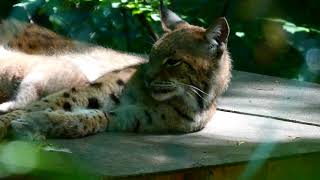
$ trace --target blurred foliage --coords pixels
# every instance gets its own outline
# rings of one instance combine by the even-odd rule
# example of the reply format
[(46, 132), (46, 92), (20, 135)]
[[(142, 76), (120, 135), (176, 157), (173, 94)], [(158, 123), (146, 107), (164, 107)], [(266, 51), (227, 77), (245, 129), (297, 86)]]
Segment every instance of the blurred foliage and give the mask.
[(98, 177), (94, 176), (89, 166), (72, 156), (72, 152), (67, 149), (59, 148), (49, 144), (45, 144), (32, 142), (16, 141), (9, 142), (2, 142), (0, 145), (0, 179), (6, 179), (4, 178), (15, 179), (59, 179), (63, 180), (76, 179), (98, 179)]
[[(227, 0), (165, 0), (165, 4), (190, 23), (206, 27), (217, 17), (224, 16), (228, 18), (231, 28), (229, 46), (234, 62), (235, 69), (288, 78), (316, 82), (320, 82), (320, 25), (318, 19), (318, 7), (320, 7), (320, 0), (308, 0), (303, 2), (295, 0), (289, 2), (266, 0), (262, 1), (248, 0), (241, 1)], [(0, 9), (2, 18), (9, 16), (28, 21), (33, 21), (54, 30), (71, 38), (86, 41), (121, 50), (142, 53), (147, 53), (158, 35), (162, 32), (158, 12), (159, 0), (23, 0), (2, 2)]]

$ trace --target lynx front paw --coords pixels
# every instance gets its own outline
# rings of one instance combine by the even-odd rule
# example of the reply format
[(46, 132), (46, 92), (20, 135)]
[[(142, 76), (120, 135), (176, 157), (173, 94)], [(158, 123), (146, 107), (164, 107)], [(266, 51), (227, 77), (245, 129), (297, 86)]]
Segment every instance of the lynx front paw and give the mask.
[(11, 111), (14, 104), (14, 102), (12, 101), (8, 101), (10, 102), (5, 102), (1, 104), (0, 105), (0, 115), (3, 114), (4, 114), (10, 111), (10, 109)]
[(50, 128), (50, 124), (48, 120), (48, 116), (46, 112), (40, 111), (38, 112), (33, 112), (21, 117), (21, 118), (14, 120), (11, 122), (12, 132), (15, 137), (15, 138), (29, 140), (44, 140)]

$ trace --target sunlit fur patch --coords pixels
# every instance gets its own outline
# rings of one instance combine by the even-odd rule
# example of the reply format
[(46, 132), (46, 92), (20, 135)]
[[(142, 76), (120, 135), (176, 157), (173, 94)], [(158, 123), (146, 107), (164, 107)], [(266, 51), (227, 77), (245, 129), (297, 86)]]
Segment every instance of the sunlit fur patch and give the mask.
[(164, 101), (170, 99), (176, 95), (177, 94), (176, 91), (173, 91), (164, 93), (157, 92), (159, 93), (152, 92), (152, 94), (151, 94), (154, 99), (158, 101)]
[(177, 91), (176, 87), (172, 82), (168, 81), (161, 81), (158, 80), (151, 82), (149, 87), (151, 92), (151, 96), (156, 100), (159, 101), (163, 101), (171, 98), (177, 94), (176, 90)]

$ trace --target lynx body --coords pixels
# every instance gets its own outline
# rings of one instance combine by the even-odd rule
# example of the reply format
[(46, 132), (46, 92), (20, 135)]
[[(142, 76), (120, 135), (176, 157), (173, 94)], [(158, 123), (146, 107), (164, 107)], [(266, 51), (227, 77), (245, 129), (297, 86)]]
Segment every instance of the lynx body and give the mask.
[(0, 117), (0, 121), (3, 125), (3, 132), (11, 125), (13, 131), (21, 137), (36, 139), (51, 137), (78, 138), (103, 131), (117, 131), (151, 133), (187, 133), (201, 130), (214, 115), (216, 108), (216, 98), (227, 88), (231, 75), (231, 62), (227, 48), (227, 41), (229, 33), (229, 27), (225, 18), (219, 18), (213, 25), (206, 29), (188, 24), (171, 11), (161, 5), (161, 14), (162, 24), (167, 33), (162, 36), (154, 45), (150, 53), (149, 62), (137, 68), (127, 68), (109, 73), (100, 78), (86, 87), (69, 89), (46, 97), (32, 104), (21, 110), (12, 112)]

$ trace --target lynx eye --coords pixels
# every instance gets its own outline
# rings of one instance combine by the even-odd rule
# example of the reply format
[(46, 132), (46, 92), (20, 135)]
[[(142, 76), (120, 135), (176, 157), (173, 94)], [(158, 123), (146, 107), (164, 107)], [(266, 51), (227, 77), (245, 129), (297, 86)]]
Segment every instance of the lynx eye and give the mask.
[(169, 58), (168, 58), (164, 60), (163, 63), (164, 64), (168, 66), (177, 66), (181, 64), (183, 62), (180, 60)]

